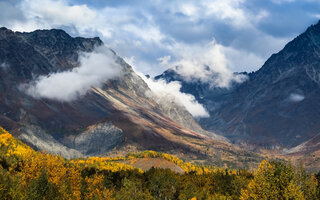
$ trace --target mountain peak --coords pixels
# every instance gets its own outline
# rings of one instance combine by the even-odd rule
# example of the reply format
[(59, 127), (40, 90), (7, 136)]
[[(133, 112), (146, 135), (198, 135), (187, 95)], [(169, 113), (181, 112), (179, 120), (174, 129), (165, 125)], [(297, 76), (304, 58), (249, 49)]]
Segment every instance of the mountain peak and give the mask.
[(9, 36), (9, 35), (13, 35), (14, 33), (12, 30), (8, 29), (5, 27), (1, 27), (0, 30), (0, 38), (5, 38)]
[(319, 29), (320, 27), (320, 18), (317, 23), (310, 26), (311, 27), (315, 27)]
[[(319, 19), (318, 23), (312, 25), (308, 27), (305, 33), (315, 35), (319, 35), (320, 33), (320, 21)], [(303, 35), (302, 33), (301, 35)]]
[(70, 38), (72, 37), (63, 30), (61, 29), (45, 29), (43, 30), (36, 30), (32, 32), (28, 33), (31, 34), (33, 34), (39, 36), (51, 36), (63, 38)]
[(0, 31), (3, 31), (8, 30), (6, 27), (0, 27)]
[(55, 43), (67, 43), (77, 38), (71, 37), (68, 33), (61, 29), (45, 29), (41, 30), (36, 30), (32, 32), (26, 32), (20, 33), (29, 40), (31, 40), (35, 42), (35, 43), (39, 43), (41, 42), (50, 44)]
[[(13, 31), (5, 27), (0, 27), (0, 37), (17, 36), (21, 36), (26, 39), (30, 42), (36, 44), (43, 46), (44, 45), (52, 45), (63, 44), (74, 43), (70, 41), (77, 41), (76, 43), (80, 44), (81, 43), (90, 43), (92, 44), (88, 46), (94, 45), (92, 46), (99, 46), (103, 44), (103, 41), (98, 37), (89, 38), (79, 37), (74, 37), (70, 36), (67, 32), (61, 29), (40, 29), (30, 32), (23, 32)], [(90, 50), (92, 50), (91, 47)]]

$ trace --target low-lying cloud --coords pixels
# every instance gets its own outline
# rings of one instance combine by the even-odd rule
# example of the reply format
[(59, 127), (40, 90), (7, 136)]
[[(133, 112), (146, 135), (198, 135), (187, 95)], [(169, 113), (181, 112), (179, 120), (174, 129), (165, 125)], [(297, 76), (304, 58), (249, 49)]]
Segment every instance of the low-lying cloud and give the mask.
[(200, 81), (208, 83), (214, 87), (229, 87), (231, 82), (241, 82), (245, 80), (246, 76), (233, 73), (228, 66), (230, 65), (229, 61), (226, 59), (225, 55), (226, 47), (219, 44), (214, 40), (209, 43), (203, 46), (193, 45), (193, 46), (178, 44), (171, 47), (174, 49), (176, 60), (171, 62), (170, 61), (170, 57), (164, 57), (158, 59), (161, 65), (166, 64), (173, 69), (179, 74), (184, 77), (186, 81), (200, 80)]
[(101, 46), (103, 47), (97, 47), (93, 52), (87, 53), (80, 53), (79, 60), (80, 66), (75, 68), (70, 71), (66, 71), (62, 72), (54, 73), (47, 76), (41, 76), (36, 80), (26, 85), (23, 85), (22, 88), (25, 89), (26, 93), (36, 98), (46, 98), (61, 101), (72, 101), (85, 94), (93, 87), (98, 87), (102, 85), (105, 81), (118, 77), (121, 73), (121, 66), (116, 63), (116, 56), (107, 47)]
[(173, 98), (174, 102), (179, 105), (183, 105), (187, 110), (190, 113), (195, 117), (209, 117), (209, 114), (203, 106), (202, 104), (198, 103), (194, 96), (190, 94), (184, 93), (180, 91), (181, 86), (181, 82), (175, 81), (168, 83), (164, 80), (160, 79), (159, 80), (155, 80), (151, 78), (145, 80), (151, 90), (156, 94), (160, 101), (165, 101), (169, 100)]
[(304, 95), (299, 94), (295, 93), (291, 93), (288, 98), (289, 101), (292, 102), (299, 102), (303, 100), (304, 100), (305, 96), (304, 98)]
[[(152, 97), (156, 97), (154, 99), (160, 104), (164, 104), (169, 103), (172, 101), (179, 105), (184, 106), (189, 113), (194, 117), (209, 117), (209, 113), (207, 111), (203, 106), (203, 105), (198, 102), (197, 101), (193, 95), (181, 92), (180, 90), (182, 86), (180, 82), (176, 81), (175, 81), (168, 83), (164, 80), (163, 79), (155, 80), (152, 78), (148, 78), (141, 73), (140, 73), (136, 71), (137, 74), (145, 81), (152, 92)], [(149, 95), (151, 94), (146, 94)]]

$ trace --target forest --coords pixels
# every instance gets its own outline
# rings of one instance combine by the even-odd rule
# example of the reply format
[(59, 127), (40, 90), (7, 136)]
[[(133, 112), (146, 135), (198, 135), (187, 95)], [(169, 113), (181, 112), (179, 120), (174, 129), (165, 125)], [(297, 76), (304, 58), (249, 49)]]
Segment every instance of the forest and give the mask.
[[(85, 199), (146, 200), (168, 200), (172, 199), (187, 200), (234, 200), (238, 199), (245, 200), (267, 199), (276, 200), (307, 200), (320, 199), (320, 173), (307, 173), (302, 166), (295, 166), (287, 162), (278, 160), (263, 160), (255, 170), (218, 168), (213, 166), (204, 166), (185, 162), (174, 156), (160, 152), (148, 151), (114, 158), (102, 157), (96, 157), (72, 159), (66, 159), (62, 157), (34, 150), (14, 137), (0, 126), (0, 199), (10, 200), (17, 199), (39, 200), (68, 199)], [(169, 169), (159, 168), (151, 168), (147, 170), (138, 169), (129, 163), (142, 158), (161, 158), (171, 162), (183, 169), (184, 173), (179, 173)]]

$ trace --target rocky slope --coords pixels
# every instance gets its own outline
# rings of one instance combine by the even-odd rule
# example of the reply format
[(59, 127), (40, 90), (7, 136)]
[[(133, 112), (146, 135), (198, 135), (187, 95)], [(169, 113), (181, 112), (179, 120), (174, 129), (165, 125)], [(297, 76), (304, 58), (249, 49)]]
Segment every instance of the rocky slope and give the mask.
[[(245, 165), (247, 158), (259, 162), (260, 156), (234, 147), (224, 141), (224, 138), (203, 130), (183, 107), (171, 103), (167, 105), (160, 105), (149, 95), (151, 91), (146, 84), (123, 59), (117, 57), (116, 62), (121, 68), (121, 77), (105, 81), (101, 87), (91, 88), (86, 94), (75, 100), (67, 102), (44, 98), (34, 98), (21, 89), (21, 85), (29, 83), (41, 76), (46, 76), (56, 72), (63, 72), (79, 67), (79, 56), (81, 52), (92, 52), (96, 46), (104, 45), (99, 38), (74, 38), (61, 30), (39, 30), (29, 33), (14, 32), (1, 27), (0, 32), (0, 74), (0, 124), (34, 148), (60, 154), (66, 157), (75, 157), (91, 155), (100, 155), (112, 151), (125, 151), (149, 149), (168, 152), (181, 155), (185, 158), (205, 160), (214, 162), (223, 165), (224, 163)], [(182, 125), (188, 125), (187, 129)]]

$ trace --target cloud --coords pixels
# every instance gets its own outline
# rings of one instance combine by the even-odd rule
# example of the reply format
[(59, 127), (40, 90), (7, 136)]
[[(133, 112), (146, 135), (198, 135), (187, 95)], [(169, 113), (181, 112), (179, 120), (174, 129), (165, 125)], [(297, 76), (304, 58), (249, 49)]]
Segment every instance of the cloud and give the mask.
[(123, 26), (124, 31), (132, 33), (140, 38), (144, 41), (149, 42), (153, 42), (158, 43), (162, 41), (160, 40), (163, 40), (165, 36), (162, 34), (158, 28), (154, 26), (144, 27), (138, 27), (134, 25), (133, 26), (132, 24)]
[(10, 1), (4, 2), (6, 1), (0, 1), (0, 22), (1, 26), (8, 26), (11, 24), (17, 22), (15, 21), (20, 21), (24, 20), (23, 12), (22, 12), (13, 5), (14, 1)]
[(171, 56), (169, 55), (165, 56), (164, 56), (157, 59), (158, 60), (160, 65), (164, 66), (168, 66), (169, 63), (171, 59)]
[(175, 56), (177, 60), (167, 64), (168, 66), (175, 70), (179, 74), (184, 77), (186, 81), (200, 80), (200, 81), (209, 83), (215, 87), (228, 87), (232, 81), (241, 82), (245, 80), (245, 76), (241, 75), (235, 75), (229, 68), (230, 62), (226, 59), (225, 52), (226, 48), (214, 40), (203, 46), (195, 45), (191, 46), (178, 43), (172, 47), (172, 52), (175, 52)]
[(61, 101), (71, 101), (76, 99), (85, 94), (93, 87), (98, 87), (102, 85), (105, 81), (118, 77), (121, 73), (121, 66), (116, 63), (116, 56), (106, 47), (102, 46), (95, 49), (95, 51), (90, 53), (84, 53), (80, 54), (79, 60), (80, 66), (75, 68), (70, 71), (59, 72), (45, 76), (41, 76), (33, 82), (22, 86), (26, 93), (36, 98), (46, 98)]
[(83, 24), (85, 25), (92, 22), (97, 16), (96, 12), (89, 8), (86, 4), (78, 5), (69, 5), (64, 2), (66, 1), (56, 0), (58, 1), (46, 0), (42, 0), (41, 5), (38, 1), (32, 0), (27, 0), (23, 2), (22, 7), (28, 9), (28, 17), (33, 18), (38, 16), (44, 21), (48, 23), (53, 25), (58, 24), (70, 25), (75, 24)]
[(299, 94), (295, 93), (293, 93), (289, 95), (288, 100), (291, 102), (299, 102), (303, 100), (304, 100), (305, 96), (304, 98), (304, 95)]
[(220, 19), (221, 20), (226, 20), (234, 26), (238, 27), (239, 26), (246, 26), (250, 25), (250, 20), (252, 19), (250, 16), (250, 12), (245, 12), (244, 8), (242, 8), (242, 6), (245, 1), (246, 0), (227, 0), (223, 1), (215, 0), (214, 1), (210, 0), (207, 0), (202, 2), (204, 7), (206, 8), (205, 11), (207, 15), (213, 15)]
[(153, 93), (156, 97), (155, 100), (159, 103), (166, 104), (171, 102), (169, 101), (174, 101), (176, 104), (184, 106), (188, 112), (192, 114), (192, 116), (197, 117), (209, 117), (209, 115), (205, 108), (199, 103), (196, 100), (194, 96), (190, 94), (184, 93), (180, 91), (181, 87), (181, 83), (176, 81), (175, 81), (168, 83), (164, 80), (160, 79), (159, 80), (155, 80), (151, 78), (143, 78), (145, 82), (146, 82)]

